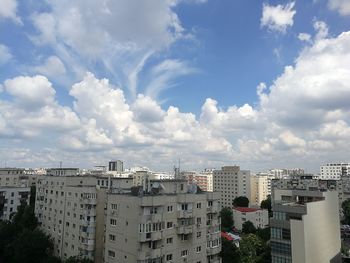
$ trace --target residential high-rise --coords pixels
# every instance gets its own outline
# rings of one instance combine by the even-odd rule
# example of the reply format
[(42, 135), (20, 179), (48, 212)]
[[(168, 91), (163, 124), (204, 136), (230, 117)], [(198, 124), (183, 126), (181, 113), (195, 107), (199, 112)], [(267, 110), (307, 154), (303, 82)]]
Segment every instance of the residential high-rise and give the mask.
[(234, 207), (232, 211), (233, 211), (233, 217), (235, 228), (242, 231), (243, 225), (245, 222), (249, 221), (257, 228), (263, 228), (261, 229), (268, 227), (269, 223), (269, 219), (268, 210), (256, 208), (242, 207)]
[(340, 180), (342, 176), (350, 176), (350, 163), (329, 163), (320, 167), (320, 179), (327, 179)]
[(32, 174), (28, 174), (26, 170), (21, 168), (0, 168), (0, 220), (10, 220), (12, 215), (17, 212), (18, 207), (22, 204), (29, 204), (30, 196), (30, 187), (36, 183), (35, 179), (36, 177)]
[(187, 181), (182, 179), (162, 180), (152, 180), (145, 174), (141, 185), (135, 185), (130, 177), (123, 178), (119, 177), (106, 176), (100, 175), (72, 176), (53, 175), (41, 176), (38, 181), (35, 212), (42, 229), (53, 238), (55, 255), (63, 259), (73, 256), (80, 256), (89, 258), (97, 262), (123, 262), (127, 263), (166, 262), (220, 262), (219, 253), (221, 249), (219, 210), (220, 212), (219, 193), (210, 193), (199, 191), (192, 185), (187, 185)]
[(106, 234), (104, 262), (108, 263), (125, 262), (133, 262), (142, 263), (153, 262), (157, 263), (166, 262), (220, 262), (219, 252), (221, 251), (220, 224), (219, 215), (220, 207), (217, 193), (198, 192), (189, 189), (186, 180), (176, 179), (172, 180), (150, 180), (148, 186), (135, 187), (132, 193), (109, 192), (107, 196)]
[(268, 187), (268, 176), (260, 175), (251, 175), (250, 180), (251, 178), (250, 184), (251, 188), (250, 192), (251, 194), (250, 201), (250, 205), (253, 206), (258, 206), (260, 207), (262, 201), (266, 199), (269, 194)]
[(109, 163), (108, 170), (111, 171), (122, 172), (124, 171), (123, 162), (119, 160), (115, 160), (117, 161), (110, 161)]
[(248, 199), (251, 198), (250, 187), (250, 170), (240, 170), (240, 166), (225, 166), (220, 170), (213, 170), (213, 190), (221, 193), (221, 203), (222, 207), (232, 207), (232, 203), (234, 199), (239, 196), (246, 196)]
[(273, 216), (270, 220), (271, 234), (271, 245), (272, 263), (278, 263), (282, 262), (289, 263), (330, 263), (341, 263), (341, 256), (340, 252), (341, 248), (339, 215), (338, 198), (338, 191), (322, 191), (274, 189), (272, 196)]

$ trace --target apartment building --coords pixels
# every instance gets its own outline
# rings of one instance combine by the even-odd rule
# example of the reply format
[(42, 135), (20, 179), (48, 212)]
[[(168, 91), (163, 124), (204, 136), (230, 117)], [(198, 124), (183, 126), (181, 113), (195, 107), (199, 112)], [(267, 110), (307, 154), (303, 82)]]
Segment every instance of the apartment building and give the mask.
[(107, 194), (106, 232), (104, 262), (108, 263), (127, 262), (133, 263), (190, 262), (202, 263), (207, 262), (220, 262), (219, 252), (221, 251), (220, 224), (219, 214), (220, 208), (218, 193), (197, 192), (190, 189), (185, 179), (176, 179), (172, 180), (151, 180), (142, 187), (134, 187), (132, 193), (121, 193), (111, 192)]
[(269, 219), (268, 210), (256, 208), (240, 207), (234, 207), (232, 211), (233, 211), (233, 217), (235, 228), (239, 230), (242, 230), (244, 222), (250, 221), (255, 227), (256, 228), (263, 228), (261, 229), (268, 227), (269, 223)]
[(250, 200), (250, 206), (256, 206), (260, 207), (261, 202), (266, 199), (269, 194), (269, 178), (268, 176), (260, 175), (251, 175), (250, 180), (250, 185), (251, 189), (250, 191), (251, 195)]
[(214, 191), (221, 192), (221, 203), (222, 207), (232, 207), (232, 203), (234, 199), (239, 196), (246, 196), (248, 199), (251, 198), (250, 187), (250, 170), (240, 170), (240, 166), (225, 166), (220, 170), (213, 170), (213, 185)]
[(7, 221), (5, 220), (10, 220), (12, 215), (17, 212), (18, 207), (22, 204), (29, 204), (30, 196), (30, 188), (28, 187), (17, 187), (5, 186), (1, 186), (0, 189), (0, 220)]
[(201, 173), (195, 172), (182, 172), (181, 175), (187, 179), (188, 183), (192, 184), (193, 183), (200, 187), (201, 190), (206, 191), (213, 191), (213, 175), (212, 171), (207, 171), (203, 172), (199, 172)]
[(339, 216), (338, 197), (337, 191), (297, 190), (274, 189), (272, 196), (273, 216), (270, 220), (271, 234), (271, 245), (272, 263), (278, 263), (282, 262), (289, 263), (330, 263), (341, 263), (341, 256), (340, 252), (341, 248)]
[(53, 175), (42, 176), (38, 178), (36, 197), (35, 213), (43, 231), (52, 237), (54, 244), (54, 251), (55, 255), (63, 259), (73, 256), (81, 256), (93, 259), (97, 262), (102, 262), (103, 250), (104, 227), (105, 223), (104, 216), (104, 210), (106, 203), (106, 192), (110, 189), (114, 189), (117, 191), (123, 191), (123, 189), (130, 189), (132, 182), (132, 178), (115, 178), (91, 175), (87, 176), (72, 175), (66, 176), (63, 174), (74, 174), (75, 169), (59, 168), (51, 169), (49, 174)]
[(29, 204), (30, 198), (30, 186), (35, 185), (36, 182), (34, 174), (27, 170), (20, 168), (0, 168), (0, 220), (10, 220), (12, 215), (17, 212), (18, 207), (22, 204)]
[(327, 179), (340, 180), (342, 176), (349, 176), (350, 174), (350, 163), (327, 163), (326, 165), (320, 166), (320, 179), (324, 179), (325, 180)]

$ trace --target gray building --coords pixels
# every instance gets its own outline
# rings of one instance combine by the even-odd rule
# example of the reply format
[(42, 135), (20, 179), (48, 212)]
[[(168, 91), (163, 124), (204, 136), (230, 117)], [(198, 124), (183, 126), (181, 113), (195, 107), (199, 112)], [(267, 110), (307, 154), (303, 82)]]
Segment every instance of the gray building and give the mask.
[(124, 172), (122, 171), (124, 171), (123, 162), (119, 160), (115, 160), (117, 161), (111, 161), (109, 162), (108, 171)]

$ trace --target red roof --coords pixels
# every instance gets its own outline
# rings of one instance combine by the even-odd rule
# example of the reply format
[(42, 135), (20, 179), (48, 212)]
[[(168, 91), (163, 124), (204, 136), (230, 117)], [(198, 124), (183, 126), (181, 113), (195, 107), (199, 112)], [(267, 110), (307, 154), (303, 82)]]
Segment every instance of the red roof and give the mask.
[(221, 232), (221, 237), (222, 237), (229, 241), (233, 241), (233, 238), (225, 232)]
[(238, 211), (241, 212), (249, 212), (247, 213), (251, 212), (255, 212), (262, 209), (258, 208), (254, 208), (242, 207), (234, 207), (233, 209)]

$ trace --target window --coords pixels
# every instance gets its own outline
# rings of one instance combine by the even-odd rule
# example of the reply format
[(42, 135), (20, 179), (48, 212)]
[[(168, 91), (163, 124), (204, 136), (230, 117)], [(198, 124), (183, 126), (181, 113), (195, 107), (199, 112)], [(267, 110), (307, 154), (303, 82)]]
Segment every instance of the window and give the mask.
[(167, 244), (172, 244), (173, 242), (173, 238), (167, 238), (167, 241), (166, 239)]
[(201, 246), (197, 246), (196, 249), (196, 253), (200, 253), (201, 251)]
[(184, 241), (188, 240), (188, 235), (184, 234), (181, 235), (181, 240)]
[(181, 251), (181, 257), (184, 257), (188, 255), (188, 250), (185, 250)]
[(197, 208), (200, 209), (201, 209), (201, 203), (197, 203)]
[(172, 228), (173, 226), (173, 222), (167, 222), (167, 228)]
[(115, 256), (115, 252), (110, 250), (108, 250), (108, 256), (114, 258)]
[(168, 206), (167, 209), (168, 212), (172, 212), (173, 210), (173, 206)]
[(182, 204), (181, 206), (181, 210), (183, 210), (187, 211), (188, 209), (188, 204)]
[(171, 261), (172, 259), (172, 254), (168, 254), (167, 256), (166, 254), (166, 259), (167, 261)]
[(111, 241), (115, 241), (116, 240), (116, 236), (111, 234), (109, 236), (109, 240)]
[(157, 207), (151, 207), (150, 212), (150, 214), (157, 214), (158, 210)]
[(117, 210), (117, 204), (111, 204), (111, 209), (113, 210)]
[(197, 238), (200, 238), (201, 236), (201, 232), (197, 232)]
[(117, 220), (115, 219), (110, 219), (110, 223), (112, 226), (116, 226), (117, 224)]

